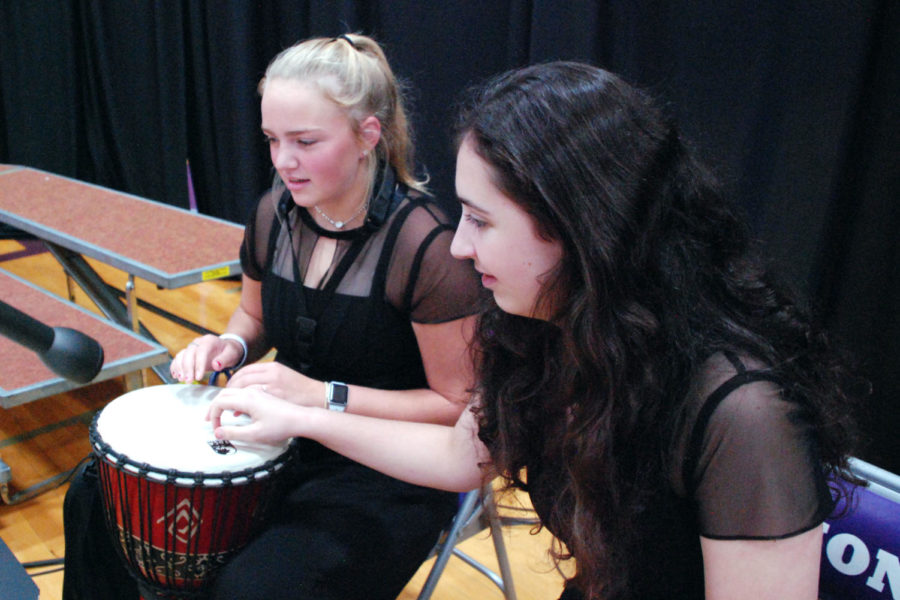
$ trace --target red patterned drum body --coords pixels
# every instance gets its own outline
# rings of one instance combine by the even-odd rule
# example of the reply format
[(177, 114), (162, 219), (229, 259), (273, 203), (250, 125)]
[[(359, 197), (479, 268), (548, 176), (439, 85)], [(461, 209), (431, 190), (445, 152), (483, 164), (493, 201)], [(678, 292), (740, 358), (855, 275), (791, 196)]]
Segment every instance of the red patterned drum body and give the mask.
[(209, 404), (221, 389), (209, 386), (177, 384), (146, 387), (124, 394), (107, 405), (93, 420), (90, 436), (98, 467), (108, 525), (131, 572), (137, 577), (143, 595), (164, 598), (196, 598), (212, 580), (217, 569), (262, 529), (280, 495), (280, 481), (290, 455), (287, 442), (279, 447), (216, 440), (205, 417)]

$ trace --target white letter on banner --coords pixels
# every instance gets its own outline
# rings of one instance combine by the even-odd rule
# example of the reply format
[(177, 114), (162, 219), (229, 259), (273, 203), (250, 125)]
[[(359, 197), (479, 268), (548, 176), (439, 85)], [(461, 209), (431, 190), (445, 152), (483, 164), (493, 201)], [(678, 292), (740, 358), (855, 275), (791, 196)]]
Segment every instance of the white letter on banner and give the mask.
[[(870, 560), (870, 554), (864, 543), (857, 537), (848, 533), (842, 533), (836, 535), (829, 540), (826, 547), (826, 554), (833, 567), (839, 572), (845, 575), (854, 576), (863, 573), (868, 567)], [(852, 552), (849, 560), (845, 562), (843, 558), (845, 551), (848, 546), (852, 547)]]
[(900, 563), (898, 557), (886, 551), (879, 549), (876, 556), (877, 560), (876, 568), (871, 577), (867, 580), (866, 585), (880, 592), (883, 591), (886, 577), (890, 583), (891, 594), (894, 600), (900, 600)]

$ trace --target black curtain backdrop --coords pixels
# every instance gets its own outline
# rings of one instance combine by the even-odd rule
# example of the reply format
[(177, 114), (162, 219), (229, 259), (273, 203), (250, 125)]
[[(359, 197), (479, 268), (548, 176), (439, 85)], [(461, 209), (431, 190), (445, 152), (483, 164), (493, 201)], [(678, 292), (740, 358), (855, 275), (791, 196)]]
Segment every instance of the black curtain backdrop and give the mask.
[(241, 223), (272, 174), (260, 131), (256, 85), (269, 60), (282, 48), (309, 36), (364, 32), (381, 40), (398, 75), (408, 84), (421, 169), (432, 177), (432, 189), (452, 207), (453, 155), (449, 136), (455, 100), (462, 89), (504, 69), (555, 59), (578, 59), (611, 69), (669, 103), (688, 137), (714, 167), (746, 213), (778, 272), (812, 301), (836, 336), (842, 338), (874, 385), (874, 395), (861, 416), (869, 446), (860, 456), (900, 473), (897, 401), (900, 385), (900, 277), (898, 270), (900, 73), (900, 4), (892, 0), (839, 0), (835, 2), (579, 0), (309, 1), (295, 0), (118, 0), (0, 0), (0, 162), (32, 166), (182, 207), (188, 207), (187, 160), (200, 212)]

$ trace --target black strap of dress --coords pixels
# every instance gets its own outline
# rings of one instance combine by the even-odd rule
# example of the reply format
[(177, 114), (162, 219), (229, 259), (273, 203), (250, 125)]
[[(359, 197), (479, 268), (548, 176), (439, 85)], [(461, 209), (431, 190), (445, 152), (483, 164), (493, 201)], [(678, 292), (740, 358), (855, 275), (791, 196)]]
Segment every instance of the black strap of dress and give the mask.
[[(355, 231), (350, 246), (340, 260), (337, 266), (322, 289), (326, 299), (321, 305), (323, 310), (327, 310), (332, 304), (331, 300), (336, 292), (338, 286), (362, 250), (370, 236), (377, 231), (395, 210), (405, 195), (406, 187), (396, 183), (392, 168), (387, 164), (376, 182), (376, 193), (371, 201), (364, 225)], [(321, 314), (312, 315), (306, 301), (306, 290), (300, 272), (297, 254), (294, 247), (289, 216), (294, 207), (289, 191), (285, 190), (279, 202), (278, 212), (282, 216), (288, 236), (291, 255), (294, 280), (297, 291), (297, 303), (298, 315), (295, 321), (296, 345), (302, 370), (306, 370), (309, 364), (317, 326)], [(276, 236), (272, 235), (272, 244)]]
[[(292, 235), (288, 227), (288, 235), (291, 248), (293, 276), (297, 292), (298, 315), (295, 320), (295, 332), (296, 346), (302, 370), (305, 370), (309, 363), (316, 332), (318, 320), (321, 318), (321, 314), (312, 315), (306, 301), (306, 290), (300, 272), (296, 254), (293, 249)], [(322, 290), (328, 299), (323, 305), (323, 311), (331, 304), (330, 300), (335, 293), (338, 285), (345, 274), (361, 251), (367, 236), (359, 236), (353, 240), (350, 247), (344, 255), (333, 273)]]
[(732, 351), (722, 352), (736, 370), (736, 374), (718, 386), (709, 396), (698, 414), (692, 432), (683, 466), (682, 476), (685, 487), (691, 497), (696, 489), (696, 482), (692, 479), (701, 455), (702, 446), (708, 423), (719, 404), (735, 390), (745, 385), (759, 381), (769, 381), (779, 383), (777, 376), (770, 370), (749, 370)]

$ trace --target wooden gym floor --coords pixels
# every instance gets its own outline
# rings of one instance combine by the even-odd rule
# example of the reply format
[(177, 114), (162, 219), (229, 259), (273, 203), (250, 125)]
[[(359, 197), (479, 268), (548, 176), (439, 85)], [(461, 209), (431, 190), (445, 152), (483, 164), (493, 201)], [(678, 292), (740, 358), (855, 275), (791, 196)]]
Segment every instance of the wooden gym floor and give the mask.
[[(0, 458), (10, 467), (12, 476), (10, 493), (14, 494), (73, 467), (89, 453), (88, 426), (92, 414), (124, 391), (123, 381), (115, 379), (0, 411)], [(16, 505), (0, 504), (0, 536), (22, 564), (64, 557), (65, 551), (63, 534), (62, 505), (66, 489), (64, 485)], [(221, 332), (239, 301), (240, 283), (234, 280), (212, 281), (175, 290), (159, 290), (153, 285), (138, 279), (136, 283), (139, 298), (184, 320), (215, 332)], [(545, 531), (533, 536), (528, 526), (506, 527), (504, 534), (511, 561), (518, 600), (551, 600), (559, 597), (562, 581), (547, 553), (551, 538)], [(0, 267), (62, 297), (67, 297), (66, 277), (56, 261), (34, 241), (0, 239)], [(455, 557), (450, 560), (433, 596), (434, 600), (483, 599), (503, 599), (502, 594), (488, 579)], [(174, 353), (196, 336), (196, 332), (145, 309), (139, 309), (139, 317), (160, 343)], [(62, 572), (51, 567), (29, 569), (43, 600), (59, 600), (62, 594)], [(491, 568), (497, 568), (491, 537), (482, 532), (459, 545), (462, 550)], [(426, 562), (400, 595), (398, 600), (414, 600), (426, 578), (432, 559)], [(128, 277), (124, 273), (88, 260), (109, 284), (123, 291)], [(527, 505), (527, 497), (500, 497), (501, 505)], [(99, 312), (80, 290), (76, 290), (75, 301), (84, 307)], [(161, 383), (151, 371), (145, 370), (146, 385)]]

